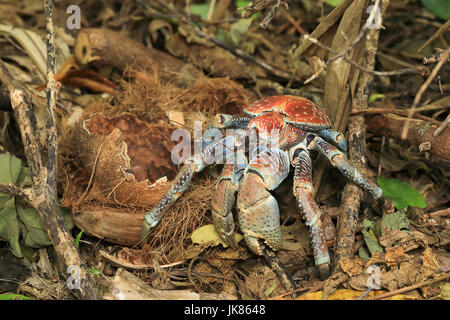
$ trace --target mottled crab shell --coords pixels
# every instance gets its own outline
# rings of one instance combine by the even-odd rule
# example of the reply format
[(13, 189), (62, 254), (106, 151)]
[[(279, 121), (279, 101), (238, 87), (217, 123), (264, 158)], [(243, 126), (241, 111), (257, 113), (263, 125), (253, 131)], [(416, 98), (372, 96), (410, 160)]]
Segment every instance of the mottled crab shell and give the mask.
[(285, 118), (286, 122), (306, 130), (312, 130), (314, 131), (332, 127), (330, 120), (323, 109), (318, 106), (313, 102), (305, 98), (287, 95), (281, 95), (279, 96), (275, 96), (264, 98), (255, 102), (245, 109), (244, 112), (251, 116), (255, 117), (267, 112), (280, 112)]

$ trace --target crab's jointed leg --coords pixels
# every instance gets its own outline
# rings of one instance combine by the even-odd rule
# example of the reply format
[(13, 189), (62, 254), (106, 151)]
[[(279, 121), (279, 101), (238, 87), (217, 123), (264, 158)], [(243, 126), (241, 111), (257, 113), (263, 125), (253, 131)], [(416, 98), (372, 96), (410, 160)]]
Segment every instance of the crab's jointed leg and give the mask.
[(244, 152), (242, 149), (237, 151), (234, 158), (230, 158), (224, 166), (216, 189), (212, 198), (211, 205), (213, 223), (217, 232), (220, 237), (226, 244), (234, 249), (239, 248), (234, 237), (234, 232), (235, 226), (232, 213), (232, 209), (235, 203), (235, 196), (239, 186), (239, 181), (247, 165), (247, 160)]
[(342, 133), (333, 130), (328, 128), (318, 131), (318, 134), (322, 137), (331, 141), (335, 143), (342, 152), (345, 153), (347, 152), (347, 142)]
[(327, 157), (331, 164), (337, 168), (344, 176), (363, 189), (369, 191), (373, 196), (376, 199), (380, 198), (382, 194), (382, 190), (373, 182), (367, 177), (359, 172), (354, 166), (347, 158), (344, 153), (317, 135), (312, 142), (308, 147), (317, 151), (318, 151)]
[(145, 215), (140, 235), (140, 238), (143, 239), (147, 236), (151, 229), (157, 225), (164, 214), (171, 206), (187, 189), (195, 173), (199, 172), (205, 168), (206, 166), (215, 163), (219, 159), (223, 159), (223, 154), (228, 146), (233, 145), (236, 137), (230, 136), (223, 139), (213, 142), (204, 148), (204, 150), (201, 154), (197, 154), (187, 160), (175, 178), (169, 190), (151, 211)]
[(247, 117), (233, 115), (223, 114), (217, 114), (208, 126), (207, 129), (215, 128), (216, 129), (225, 129), (229, 128), (236, 129), (243, 129), (247, 126), (251, 119)]
[(298, 206), (303, 215), (307, 225), (310, 230), (310, 234), (315, 263), (319, 270), (321, 277), (324, 278), (328, 277), (329, 271), (330, 259), (324, 233), (324, 227), (321, 218), (321, 212), (314, 198), (315, 191), (312, 182), (312, 178), (311, 159), (307, 150), (305, 143), (301, 143), (292, 150), (293, 154), (292, 163), (295, 167), (293, 187), (294, 194), (297, 200)]
[(259, 153), (257, 157), (251, 160), (245, 172), (243, 180), (240, 185), (237, 198), (237, 207), (239, 211), (238, 219), (241, 231), (243, 232), (245, 241), (250, 250), (256, 254), (263, 255), (262, 248), (259, 241), (262, 240), (274, 250), (280, 249), (281, 245), (281, 234), (279, 210), (276, 200), (267, 190), (273, 190), (286, 178), (289, 172), (289, 158), (286, 152), (280, 149), (274, 148)]

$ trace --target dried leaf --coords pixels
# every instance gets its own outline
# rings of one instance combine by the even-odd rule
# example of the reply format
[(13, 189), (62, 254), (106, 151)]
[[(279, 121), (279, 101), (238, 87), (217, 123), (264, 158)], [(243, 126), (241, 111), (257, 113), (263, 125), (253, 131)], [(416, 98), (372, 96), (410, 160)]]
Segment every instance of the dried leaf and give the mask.
[(450, 300), (450, 282), (446, 282), (442, 287), (441, 294), (442, 299), (446, 300)]
[[(204, 246), (217, 246), (220, 244), (225, 248), (229, 247), (219, 236), (215, 229), (214, 224), (208, 224), (197, 229), (191, 234), (191, 239), (194, 244), (198, 244)], [(243, 239), (243, 237), (241, 234), (234, 232), (234, 238), (237, 243)]]
[(296, 251), (303, 249), (308, 253), (311, 251), (310, 247), (310, 243), (309, 232), (305, 224), (300, 221), (301, 220), (296, 220), (293, 224), (286, 226), (281, 226), (282, 234), (282, 239), (281, 248), (285, 250), (289, 250)]
[(350, 276), (355, 276), (361, 274), (364, 270), (364, 263), (360, 258), (356, 257), (354, 259), (346, 258), (342, 258), (339, 263), (340, 263), (340, 266), (345, 273)]

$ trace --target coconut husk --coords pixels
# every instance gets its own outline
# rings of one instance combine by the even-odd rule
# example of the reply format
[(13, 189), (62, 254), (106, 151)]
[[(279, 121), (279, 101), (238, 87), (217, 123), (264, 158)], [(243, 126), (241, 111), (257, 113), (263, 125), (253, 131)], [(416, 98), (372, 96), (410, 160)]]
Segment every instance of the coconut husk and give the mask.
[[(64, 191), (62, 204), (72, 209), (74, 223), (88, 234), (115, 243), (130, 246), (136, 245), (139, 241), (139, 235), (144, 215), (155, 206), (168, 189), (177, 172), (177, 168), (171, 160), (171, 151), (175, 144), (170, 138), (176, 124), (170, 121), (170, 111), (177, 111), (186, 121), (186, 127), (192, 126), (193, 120), (202, 120), (205, 124), (218, 112), (240, 114), (248, 101), (248, 93), (243, 87), (228, 79), (217, 79), (201, 80), (189, 89), (180, 89), (168, 83), (161, 82), (157, 73), (147, 73), (143, 71), (128, 70), (127, 75), (133, 78), (128, 82), (122, 82), (123, 91), (110, 102), (99, 101), (88, 106), (84, 111), (79, 122), (71, 128), (65, 128), (64, 138), (60, 144), (62, 168), (60, 175)], [(158, 252), (167, 252), (176, 247), (185, 247), (193, 231), (205, 223), (211, 223), (205, 215), (209, 209), (215, 182), (205, 173), (194, 179), (189, 188), (167, 213), (152, 233), (146, 251), (158, 248)]]

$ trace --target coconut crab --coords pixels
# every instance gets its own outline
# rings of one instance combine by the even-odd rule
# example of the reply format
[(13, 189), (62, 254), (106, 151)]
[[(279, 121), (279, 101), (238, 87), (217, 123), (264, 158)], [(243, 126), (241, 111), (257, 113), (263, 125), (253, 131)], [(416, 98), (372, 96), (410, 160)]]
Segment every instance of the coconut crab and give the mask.
[[(285, 95), (262, 98), (249, 106), (244, 111), (249, 117), (236, 116), (223, 114), (216, 115), (209, 127), (217, 129), (237, 129), (235, 134), (220, 140), (204, 144), (203, 152), (188, 159), (174, 180), (169, 191), (145, 217), (141, 232), (141, 238), (145, 238), (152, 227), (156, 226), (165, 212), (182, 194), (187, 188), (194, 174), (215, 162), (217, 156), (221, 155), (230, 141), (238, 147), (226, 161), (216, 187), (211, 205), (212, 217), (216, 230), (222, 240), (233, 249), (238, 247), (233, 236), (235, 227), (232, 211), (235, 202), (239, 212), (238, 217), (239, 226), (249, 249), (257, 255), (262, 255), (264, 242), (275, 251), (280, 248), (282, 239), (278, 203), (269, 191), (276, 188), (287, 178), (291, 164), (294, 168), (293, 190), (299, 208), (309, 228), (315, 262), (323, 278), (329, 274), (330, 259), (324, 233), (320, 210), (314, 198), (314, 189), (312, 183), (311, 159), (309, 153), (312, 150), (322, 153), (343, 175), (362, 188), (368, 191), (377, 199), (381, 197), (383, 191), (367, 177), (361, 174), (346, 157), (347, 143), (343, 134), (332, 130), (330, 121), (324, 110), (306, 98)], [(246, 139), (252, 132), (257, 134), (257, 140), (272, 143), (264, 143), (242, 148)]]

